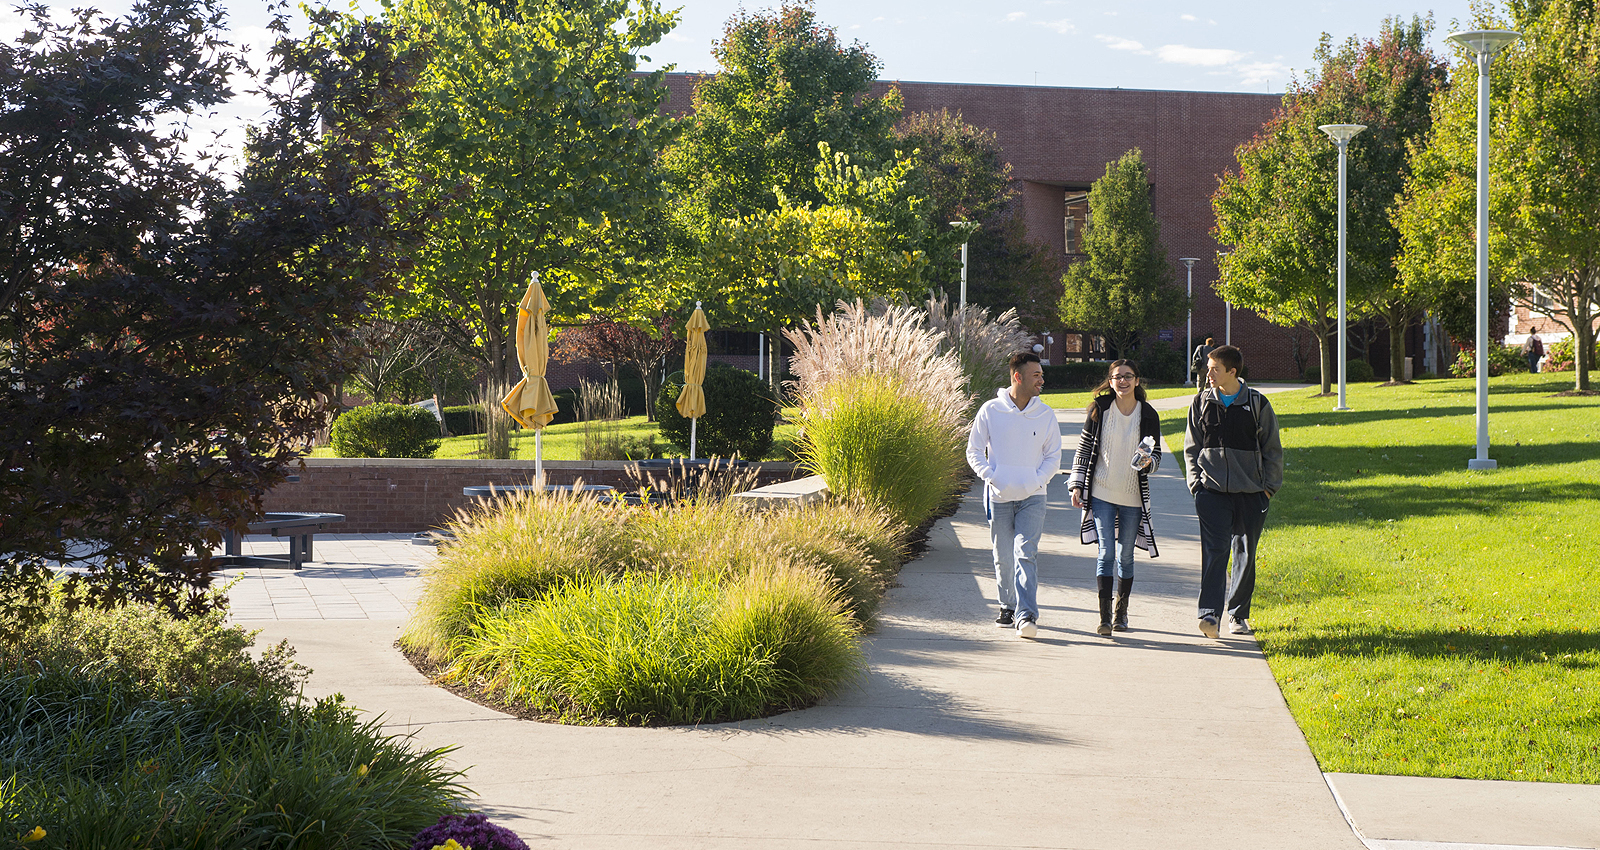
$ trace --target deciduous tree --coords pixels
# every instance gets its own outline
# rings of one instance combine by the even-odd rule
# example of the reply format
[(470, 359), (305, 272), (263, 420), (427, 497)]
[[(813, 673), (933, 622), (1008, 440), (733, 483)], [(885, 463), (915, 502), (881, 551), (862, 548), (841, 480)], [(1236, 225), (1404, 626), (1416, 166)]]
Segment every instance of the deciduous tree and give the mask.
[(0, 300), (0, 565), (0, 606), (25, 609), (49, 561), (85, 568), (68, 579), (79, 597), (107, 605), (131, 598), (159, 601), (181, 612), (204, 609), (211, 562), (185, 560), (261, 513), (261, 494), (277, 484), (325, 420), (327, 397), (351, 365), (350, 332), (393, 278), (392, 256), (407, 235), (397, 214), (409, 208), (406, 198), (365, 166), (406, 88), (407, 65), (384, 46), (393, 33), (383, 25), (315, 12), (309, 38), (277, 41), (265, 90), (275, 107), (272, 119), (249, 134), (242, 171), (224, 182), (217, 161), (185, 155), (183, 117), (225, 101), (240, 66), (237, 52), (220, 39), (224, 15), (212, 0), (148, 0), (117, 20), (86, 10), (58, 24), (41, 4), (28, 7), (29, 34), (0, 48), (0, 259), (6, 273)]
[[(1583, 0), (1511, 3), (1512, 25), (1524, 38), (1501, 53), (1493, 63), (1490, 222), (1491, 271), (1501, 292), (1509, 291), (1521, 304), (1544, 313), (1540, 295), (1559, 306), (1556, 318), (1570, 328), (1577, 342), (1575, 390), (1589, 391), (1595, 320), (1600, 319), (1600, 134), (1596, 130), (1600, 107), (1600, 35), (1594, 3)], [(1456, 280), (1458, 289), (1472, 286), (1475, 276), (1476, 145), (1476, 64), (1463, 54), (1449, 96), (1439, 99), (1433, 133), (1414, 153), (1415, 173), (1397, 219), (1406, 239), (1401, 268), (1418, 287)], [(1486, 18), (1478, 24), (1507, 26)]]
[(1182, 315), (1188, 301), (1175, 283), (1173, 266), (1162, 243), (1150, 199), (1150, 185), (1141, 152), (1135, 148), (1107, 166), (1105, 175), (1094, 182), (1089, 193), (1090, 223), (1083, 242), (1087, 258), (1069, 267), (1063, 281), (1064, 293), (1058, 306), (1063, 325), (1103, 335), (1117, 356), (1124, 356), (1145, 332), (1174, 323)]

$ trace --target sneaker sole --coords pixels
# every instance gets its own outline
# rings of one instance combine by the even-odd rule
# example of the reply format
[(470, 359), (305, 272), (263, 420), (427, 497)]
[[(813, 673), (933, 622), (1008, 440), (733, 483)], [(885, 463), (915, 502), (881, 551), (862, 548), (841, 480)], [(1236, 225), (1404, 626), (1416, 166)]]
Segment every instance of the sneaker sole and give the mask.
[(1096, 627), (1096, 633), (1103, 636), (1110, 636), (1113, 630), (1111, 626), (1103, 624)]
[(1199, 621), (1199, 629), (1203, 636), (1213, 639), (1219, 638), (1219, 629), (1217, 624), (1208, 622), (1203, 619)]
[(1030, 621), (1019, 626), (1016, 630), (1019, 638), (1034, 638), (1037, 633), (1037, 626)]

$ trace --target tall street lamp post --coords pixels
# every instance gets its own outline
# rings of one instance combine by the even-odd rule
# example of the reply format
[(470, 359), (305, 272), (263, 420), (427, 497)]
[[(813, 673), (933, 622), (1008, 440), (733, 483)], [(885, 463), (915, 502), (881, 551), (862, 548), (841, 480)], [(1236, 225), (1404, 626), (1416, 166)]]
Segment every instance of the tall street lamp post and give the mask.
[(967, 293), (968, 263), (968, 245), (971, 237), (980, 225), (976, 222), (954, 221), (949, 223), (951, 227), (962, 233), (963, 239), (961, 250), (961, 258), (962, 262), (959, 295), (959, 308), (964, 311)]
[(1367, 127), (1359, 124), (1330, 124), (1318, 126), (1338, 146), (1338, 211), (1337, 314), (1338, 334), (1337, 357), (1338, 390), (1335, 411), (1350, 411), (1346, 403), (1347, 369), (1346, 286), (1346, 221), (1347, 149), (1348, 141)]
[(1186, 359), (1186, 387), (1194, 382), (1193, 378), (1192, 363), (1189, 359), (1193, 357), (1192, 326), (1192, 272), (1194, 263), (1200, 258), (1184, 257), (1179, 260), (1187, 266), (1187, 293), (1190, 300), (1186, 325), (1186, 345), (1184, 355)]
[(1475, 53), (1478, 72), (1477, 133), (1476, 286), (1477, 291), (1476, 352), (1476, 387), (1477, 391), (1476, 422), (1476, 457), (1468, 461), (1468, 470), (1488, 470), (1497, 468), (1497, 462), (1487, 456), (1489, 442), (1487, 401), (1488, 383), (1488, 214), (1489, 168), (1488, 154), (1490, 103), (1489, 69), (1496, 53), (1520, 37), (1520, 32), (1506, 30), (1481, 30), (1452, 33), (1447, 39)]

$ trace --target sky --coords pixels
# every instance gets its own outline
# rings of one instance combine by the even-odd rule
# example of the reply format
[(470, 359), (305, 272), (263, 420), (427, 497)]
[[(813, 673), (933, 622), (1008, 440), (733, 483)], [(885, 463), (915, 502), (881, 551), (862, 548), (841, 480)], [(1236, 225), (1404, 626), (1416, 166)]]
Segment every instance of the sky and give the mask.
[[(1301, 3), (1259, 2), (1198, 3), (1191, 0), (1128, 0), (1092, 3), (1079, 0), (997, 0), (961, 3), (942, 0), (814, 0), (818, 20), (836, 28), (842, 41), (861, 41), (882, 63), (881, 77), (892, 80), (1081, 87), (1282, 93), (1294, 74), (1305, 76), (1322, 33), (1329, 33), (1337, 43), (1351, 36), (1374, 37), (1384, 16), (1434, 15), (1433, 48), (1445, 54), (1443, 37), (1471, 16), (1467, 0), (1424, 6), (1425, 0), (1351, 0)], [(642, 51), (647, 69), (672, 66), (679, 71), (713, 71), (716, 67), (710, 49), (727, 19), (742, 6), (755, 11), (775, 4), (756, 0), (694, 0), (678, 5), (668, 0), (662, 6), (678, 10), (679, 24), (660, 43)], [(212, 131), (222, 133), (222, 145), (237, 146), (244, 124), (260, 116), (264, 101), (242, 94), (228, 109), (192, 120), (193, 137), (209, 139)], [(234, 40), (261, 56), (270, 42), (263, 0), (222, 0), (230, 12)], [(59, 10), (92, 5), (109, 14), (121, 14), (131, 5), (127, 0), (44, 0)], [(20, 33), (23, 21), (8, 2), (0, 13), (0, 38), (10, 41)], [(358, 8), (377, 13), (378, 0), (363, 0)]]

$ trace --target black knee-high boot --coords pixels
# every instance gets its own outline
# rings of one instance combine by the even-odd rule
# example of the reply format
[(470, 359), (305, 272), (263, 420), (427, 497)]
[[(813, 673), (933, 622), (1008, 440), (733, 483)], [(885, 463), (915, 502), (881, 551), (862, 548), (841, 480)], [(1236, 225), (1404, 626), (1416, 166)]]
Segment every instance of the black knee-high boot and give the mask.
[(1112, 634), (1112, 610), (1113, 578), (1109, 576), (1097, 576), (1100, 617), (1100, 623), (1096, 630), (1098, 634), (1108, 636)]
[(1118, 584), (1113, 629), (1117, 631), (1128, 631), (1128, 609), (1133, 579), (1129, 578), (1118, 578)]

